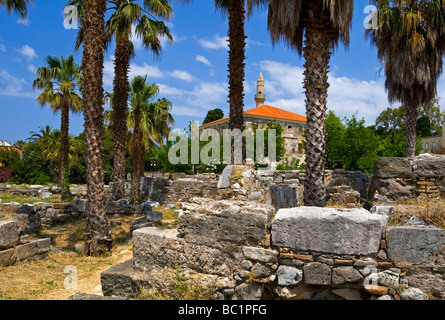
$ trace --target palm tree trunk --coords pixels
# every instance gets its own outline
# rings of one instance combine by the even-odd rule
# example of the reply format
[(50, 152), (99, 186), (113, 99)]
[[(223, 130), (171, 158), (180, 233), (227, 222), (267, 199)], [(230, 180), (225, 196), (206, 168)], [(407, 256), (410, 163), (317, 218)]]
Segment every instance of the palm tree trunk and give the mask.
[(86, 158), (87, 200), (88, 239), (86, 245), (86, 254), (91, 255), (97, 255), (111, 251), (113, 243), (111, 233), (111, 229), (106, 212), (106, 200), (104, 190), (104, 176), (102, 166), (103, 161), (102, 157), (103, 105), (103, 68), (105, 41), (104, 28), (105, 24), (104, 17), (106, 9), (106, 0), (85, 0), (85, 16), (83, 21), (84, 35), (84, 43), (82, 69), (84, 81), (82, 86), (83, 96), (84, 118)]
[(128, 75), (130, 56), (128, 45), (129, 40), (127, 36), (116, 40), (115, 61), (115, 71), (113, 105), (114, 156), (114, 170), (112, 194), (113, 200), (117, 200), (125, 198), (125, 162), (127, 127), (128, 105), (128, 85), (129, 87)]
[[(229, 77), (229, 95), (230, 113), (229, 128), (242, 130), (244, 129), (244, 118), (243, 114), (244, 104), (245, 57), (246, 38), (245, 31), (245, 11), (244, 0), (229, 0), (228, 10), (229, 28), (228, 34), (229, 40), (229, 61), (228, 65)], [(242, 163), (242, 154), (239, 160), (239, 155), (234, 155), (235, 148), (232, 141), (232, 163)]]
[(418, 109), (416, 105), (408, 104), (406, 106), (406, 157), (411, 159), (415, 157), (416, 153), (417, 135), (417, 123)]
[(138, 204), (140, 200), (140, 177), (141, 173), (140, 170), (141, 166), (140, 162), (141, 160), (141, 143), (142, 139), (141, 118), (141, 111), (139, 107), (135, 107), (133, 112), (134, 120), (133, 145), (132, 149), (133, 153), (133, 163), (132, 186), (132, 195), (131, 200), (133, 204)]
[(326, 187), (324, 182), (325, 172), (326, 138), (326, 119), (328, 82), (329, 64), (331, 54), (330, 37), (327, 30), (326, 24), (330, 21), (323, 14), (321, 1), (317, 1), (312, 4), (313, 14), (310, 20), (307, 24), (305, 45), (304, 50), (305, 66), (305, 73), (304, 86), (306, 90), (306, 110), (308, 119), (306, 133), (307, 144), (306, 167), (305, 192), (305, 205), (323, 207), (326, 205)]
[(61, 189), (61, 201), (70, 201), (71, 195), (67, 179), (67, 172), (69, 163), (68, 160), (69, 136), (69, 111), (70, 109), (65, 97), (63, 99), (61, 111), (61, 138), (59, 160), (58, 185)]

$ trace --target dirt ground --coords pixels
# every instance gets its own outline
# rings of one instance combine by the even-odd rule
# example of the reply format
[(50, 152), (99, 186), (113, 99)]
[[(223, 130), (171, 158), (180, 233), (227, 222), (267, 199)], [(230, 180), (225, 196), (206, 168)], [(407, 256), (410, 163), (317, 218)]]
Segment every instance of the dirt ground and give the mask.
[(31, 238), (45, 238), (50, 237), (52, 241), (52, 250), (47, 258), (40, 260), (27, 260), (10, 267), (0, 268), (0, 300), (64, 300), (74, 293), (79, 292), (102, 295), (100, 283), (100, 274), (115, 264), (132, 258), (132, 248), (130, 228), (130, 222), (138, 218), (131, 216), (123, 216), (110, 219), (113, 226), (113, 236), (116, 243), (112, 255), (100, 257), (87, 257), (74, 246), (84, 243), (86, 238), (86, 219), (73, 220), (65, 224), (45, 229)]

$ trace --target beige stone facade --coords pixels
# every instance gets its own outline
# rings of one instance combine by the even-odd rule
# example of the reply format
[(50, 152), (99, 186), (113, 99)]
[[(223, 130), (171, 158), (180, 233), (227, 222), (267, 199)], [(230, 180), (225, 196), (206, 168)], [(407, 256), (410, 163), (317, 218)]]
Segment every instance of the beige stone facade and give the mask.
[[(248, 128), (253, 124), (259, 128), (266, 126), (272, 121), (274, 121), (280, 124), (284, 130), (282, 134), (284, 138), (286, 151), (284, 158), (288, 160), (299, 159), (300, 163), (304, 163), (305, 159), (304, 140), (304, 132), (306, 127), (307, 121), (306, 117), (281, 109), (264, 104), (266, 97), (264, 90), (264, 80), (261, 73), (257, 83), (257, 92), (255, 96), (256, 108), (244, 112), (244, 117), (245, 127)], [(209, 129), (215, 129), (220, 133), (229, 128), (229, 117), (200, 126), (200, 130)]]
[(421, 153), (430, 153), (441, 154), (445, 153), (445, 123), (444, 121), (442, 133), (441, 135), (437, 135), (435, 136), (422, 138), (422, 148)]

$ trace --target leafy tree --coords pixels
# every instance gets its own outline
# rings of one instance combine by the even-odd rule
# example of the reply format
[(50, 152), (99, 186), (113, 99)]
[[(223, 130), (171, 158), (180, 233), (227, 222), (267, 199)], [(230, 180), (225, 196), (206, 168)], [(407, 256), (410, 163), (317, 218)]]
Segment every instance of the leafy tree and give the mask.
[(80, 67), (75, 64), (73, 54), (66, 58), (60, 58), (48, 56), (45, 60), (46, 66), (39, 68), (36, 72), (36, 78), (33, 83), (33, 89), (37, 88), (42, 91), (36, 101), (42, 106), (49, 104), (51, 108), (55, 112), (61, 110), (61, 119), (60, 140), (58, 156), (59, 165), (58, 184), (62, 191), (62, 201), (68, 201), (70, 197), (69, 187), (66, 180), (67, 178), (66, 174), (68, 165), (69, 149), (69, 112), (81, 112), (81, 99), (76, 90), (80, 76)]
[(421, 117), (417, 119), (417, 135), (421, 137), (427, 137), (432, 136), (431, 123), (431, 122), (428, 116), (424, 115), (421, 116)]
[(350, 0), (270, 0), (268, 15), (268, 28), (274, 43), (282, 39), (305, 58), (304, 86), (306, 91), (306, 111), (308, 119), (306, 133), (307, 142), (305, 192), (305, 205), (325, 207), (327, 194), (325, 184), (326, 128), (327, 99), (329, 64), (333, 49), (341, 42), (346, 48), (349, 43), (349, 34), (352, 23), (354, 1)]
[(33, 2), (31, 1), (33, 0), (0, 0), (0, 7), (2, 7), (6, 9), (9, 15), (12, 12), (16, 13), (20, 15), (22, 19), (26, 19), (28, 15), (28, 5)]
[(222, 109), (216, 108), (217, 109), (209, 110), (204, 120), (203, 124), (205, 124), (213, 122), (224, 118), (224, 113)]
[(327, 114), (326, 125), (327, 136), (326, 139), (326, 167), (330, 169), (343, 169), (343, 160), (345, 145), (344, 146), (345, 138), (345, 131), (346, 129), (340, 117), (336, 116), (334, 112), (330, 110)]
[(416, 129), (419, 107), (432, 102), (437, 96), (437, 82), (443, 70), (443, 63), (442, 59), (445, 53), (445, 7), (442, 0), (426, 0), (404, 1), (373, 0), (372, 3), (378, 7), (378, 14), (379, 24), (377, 30), (368, 30), (366, 34), (377, 48), (378, 52), (378, 57), (382, 62), (386, 77), (385, 87), (388, 92), (390, 102), (400, 101), (406, 108), (406, 157), (414, 158), (416, 147)]

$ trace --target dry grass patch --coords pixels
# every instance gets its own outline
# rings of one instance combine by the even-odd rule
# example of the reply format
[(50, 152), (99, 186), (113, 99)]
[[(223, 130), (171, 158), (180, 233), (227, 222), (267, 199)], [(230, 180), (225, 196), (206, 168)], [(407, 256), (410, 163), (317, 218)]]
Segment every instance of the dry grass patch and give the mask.
[[(51, 238), (53, 250), (48, 257), (42, 260), (28, 260), (6, 268), (0, 268), (0, 300), (64, 300), (74, 293), (81, 292), (93, 294), (102, 294), (100, 283), (100, 274), (116, 264), (132, 258), (131, 234), (129, 230), (131, 221), (136, 218), (132, 216), (124, 216), (110, 219), (113, 227), (113, 238), (116, 244), (111, 255), (100, 257), (86, 257), (82, 252), (75, 249), (75, 244), (85, 243), (87, 227), (85, 219), (73, 219), (63, 225), (57, 225), (34, 234), (31, 238)], [(75, 278), (74, 269), (77, 273), (77, 288), (71, 288), (74, 282), (70, 280)], [(64, 269), (69, 266), (72, 268)], [(65, 285), (68, 284), (68, 290)]]
[(435, 201), (425, 201), (413, 200), (411, 201), (397, 202), (395, 206), (393, 206), (393, 214), (390, 219), (389, 224), (392, 225), (399, 225), (407, 223), (410, 218), (415, 215), (417, 216), (429, 225), (431, 225), (438, 228), (445, 229), (445, 200)]

